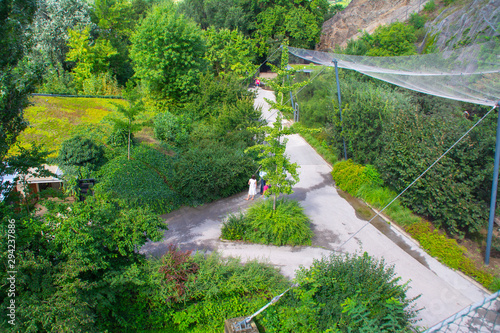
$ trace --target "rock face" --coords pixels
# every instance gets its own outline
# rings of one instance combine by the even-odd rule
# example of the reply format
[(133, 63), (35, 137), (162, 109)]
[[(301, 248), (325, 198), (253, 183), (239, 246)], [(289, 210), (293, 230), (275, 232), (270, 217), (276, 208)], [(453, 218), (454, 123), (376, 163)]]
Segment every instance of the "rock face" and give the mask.
[(466, 46), (471, 44), (486, 37), (496, 36), (500, 35), (500, 0), (473, 0), (460, 6), (445, 8), (433, 21), (426, 24), (428, 32), (426, 38), (432, 36), (436, 36), (435, 44), (438, 49), (443, 50), (451, 49), (462, 46)]
[(321, 37), (316, 49), (320, 51), (332, 50), (337, 46), (345, 47), (349, 39), (355, 39), (361, 35), (364, 30), (371, 34), (379, 25), (388, 24), (397, 21), (404, 21), (409, 17), (411, 13), (420, 11), (428, 0), (353, 0), (346, 9), (339, 13), (323, 24)]

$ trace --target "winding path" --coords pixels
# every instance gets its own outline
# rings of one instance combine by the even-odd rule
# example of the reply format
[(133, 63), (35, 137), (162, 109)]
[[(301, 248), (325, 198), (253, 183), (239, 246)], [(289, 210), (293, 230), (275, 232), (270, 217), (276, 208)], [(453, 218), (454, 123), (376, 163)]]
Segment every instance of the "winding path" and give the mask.
[[(219, 240), (221, 221), (228, 213), (242, 211), (253, 202), (245, 201), (246, 192), (199, 207), (185, 207), (164, 216), (169, 228), (161, 242), (148, 242), (140, 252), (159, 256), (164, 254), (170, 244), (176, 244), (182, 249), (218, 251), (224, 255), (241, 257), (242, 261), (258, 259), (268, 262), (280, 268), (282, 273), (289, 278), (293, 278), (295, 270), (301, 266), (309, 267), (314, 259), (318, 259), (335, 251), (353, 234), (366, 224), (365, 220), (358, 218), (354, 209), (338, 192), (334, 186), (330, 172), (332, 167), (326, 162), (298, 135), (290, 135), (286, 151), (292, 161), (299, 164), (300, 181), (294, 188), (295, 193), (290, 196), (300, 202), (311, 219), (315, 235), (312, 246), (302, 247), (282, 247), (258, 245), (223, 241)], [(365, 251), (375, 258), (383, 258), (387, 264), (394, 265), (396, 274), (402, 278), (402, 282), (410, 281), (409, 297), (421, 296), (416, 300), (417, 308), (421, 308), (419, 326), (429, 327), (449, 317), (471, 304), (479, 301), (490, 294), (474, 282), (458, 273), (446, 267), (420, 249), (414, 241), (392, 225), (383, 223), (370, 224), (343, 246), (342, 251), (351, 253)], [(263, 98), (274, 99), (274, 93), (260, 89), (255, 100), (255, 107), (262, 107), (262, 117), (270, 122), (275, 119), (275, 115)]]

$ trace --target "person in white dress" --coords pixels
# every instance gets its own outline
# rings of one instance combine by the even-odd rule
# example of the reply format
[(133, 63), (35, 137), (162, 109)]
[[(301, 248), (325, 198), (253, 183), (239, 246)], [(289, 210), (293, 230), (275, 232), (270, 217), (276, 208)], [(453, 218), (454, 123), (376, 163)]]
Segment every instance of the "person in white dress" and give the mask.
[(257, 191), (257, 183), (256, 176), (254, 175), (252, 175), (248, 182), (249, 186), (249, 189), (247, 197), (245, 200), (254, 200), (254, 196), (256, 195)]

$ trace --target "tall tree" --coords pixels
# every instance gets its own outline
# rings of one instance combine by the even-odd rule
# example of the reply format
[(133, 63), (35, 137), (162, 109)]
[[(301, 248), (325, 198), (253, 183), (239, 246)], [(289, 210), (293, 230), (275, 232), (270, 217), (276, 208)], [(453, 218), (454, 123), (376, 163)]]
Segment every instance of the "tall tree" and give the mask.
[[(262, 143), (251, 147), (246, 150), (251, 151), (256, 151), (261, 159), (262, 168), (266, 173), (267, 182), (271, 185), (270, 189), (266, 191), (267, 195), (274, 195), (274, 200), (273, 209), (276, 210), (276, 200), (280, 194), (289, 194), (293, 193), (292, 187), (299, 181), (299, 176), (297, 171), (298, 165), (291, 162), (285, 154), (287, 139), (282, 136), (295, 133), (292, 129), (284, 127), (282, 123), (282, 117), (279, 113), (272, 127), (268, 126), (262, 128), (266, 134), (266, 143)], [(290, 76), (294, 74), (294, 70), (288, 66), (288, 53), (287, 40), (282, 48), (280, 68), (271, 64), (272, 70), (278, 74), (275, 79), (267, 83), (275, 93), (276, 100), (265, 99), (271, 106), (271, 108), (277, 110), (282, 113), (288, 113), (293, 112), (293, 108), (286, 102), (285, 97), (292, 91), (302, 86), (306, 85), (308, 81), (298, 82), (300, 83), (289, 84)]]
[(95, 41), (90, 40), (90, 27), (86, 27), (82, 30), (69, 30), (69, 39), (68, 44), (70, 48), (67, 54), (66, 60), (74, 62), (75, 65), (72, 71), (75, 84), (80, 91), (82, 90), (84, 81), (90, 78), (94, 75), (103, 74), (109, 70), (109, 58), (117, 53), (108, 40), (102, 39)]
[(37, 62), (45, 67), (49, 65), (58, 70), (67, 69), (66, 54), (68, 51), (69, 29), (75, 29), (80, 30), (87, 26), (94, 28), (90, 18), (90, 10), (86, 0), (41, 0), (37, 2), (38, 6), (33, 23), (30, 28), (30, 30), (33, 40), (34, 51), (33, 56)]
[(243, 36), (244, 35), (236, 30), (221, 29), (217, 30), (214, 28), (209, 28), (204, 33), (207, 45), (207, 51), (205, 57), (211, 64), (214, 71), (217, 75), (223, 75), (231, 72), (241, 77), (250, 75), (256, 71), (257, 66), (252, 64), (253, 60), (255, 59), (254, 44), (252, 40)]
[(10, 146), (14, 144), (18, 135), (27, 125), (23, 118), (23, 108), (27, 106), (28, 102), (27, 97), (33, 88), (33, 72), (21, 61), (25, 52), (24, 46), (27, 41), (25, 32), (27, 27), (31, 21), (36, 7), (36, 2), (29, 0), (5, 0), (0, 2), (0, 120), (0, 160), (3, 160)]
[(144, 84), (152, 94), (169, 102), (178, 102), (185, 101), (191, 93), (195, 91), (197, 86), (198, 74), (203, 70), (203, 57), (205, 50), (201, 30), (195, 23), (185, 19), (177, 10), (176, 6), (171, 1), (153, 8), (142, 22), (132, 37), (131, 56), (134, 64), (135, 74)]
[(129, 106), (124, 106), (120, 104), (115, 104), (117, 111), (121, 117), (114, 117), (110, 118), (115, 126), (115, 130), (124, 130), (127, 134), (127, 157), (129, 161), (130, 159), (131, 137), (134, 132), (139, 130), (144, 124), (137, 122), (139, 116), (144, 110), (142, 102), (138, 101), (133, 102), (129, 102)]

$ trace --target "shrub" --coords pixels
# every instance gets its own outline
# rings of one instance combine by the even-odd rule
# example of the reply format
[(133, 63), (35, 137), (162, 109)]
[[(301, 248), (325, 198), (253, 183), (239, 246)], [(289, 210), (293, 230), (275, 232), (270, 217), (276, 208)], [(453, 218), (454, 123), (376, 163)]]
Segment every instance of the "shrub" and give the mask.
[(160, 214), (166, 213), (178, 208), (183, 201), (183, 199), (177, 192), (172, 189), (172, 158), (152, 148), (142, 145), (133, 148), (130, 161), (126, 156), (119, 156), (108, 162), (99, 172), (99, 183), (94, 187), (96, 195), (108, 196), (117, 198), (125, 202), (132, 207), (146, 206)]
[(198, 204), (211, 201), (238, 193), (246, 188), (249, 176), (253, 173), (256, 168), (254, 162), (239, 149), (235, 149), (213, 142), (212, 142), (205, 146), (196, 146), (183, 153), (174, 163), (174, 175), (173, 184), (176, 190), (192, 204)]
[[(123, 128), (114, 128), (112, 133), (111, 133), (106, 141), (107, 143), (108, 144), (114, 147), (123, 147), (128, 145), (128, 133), (127, 129)], [(135, 142), (134, 141), (134, 134), (130, 132), (131, 139), (131, 143)]]
[(279, 246), (284, 245), (310, 245), (313, 234), (310, 228), (310, 221), (297, 201), (282, 199), (277, 200), (276, 211), (273, 211), (273, 200), (267, 200), (260, 201), (249, 208), (246, 216), (249, 226), (245, 239), (255, 243), (271, 244)]
[(288, 292), (274, 307), (268, 308), (259, 321), (265, 328), (267, 332), (324, 332), (332, 329), (336, 332), (413, 332), (412, 325), (416, 320), (415, 298), (411, 299), (407, 298), (406, 294), (408, 287), (407, 283), (401, 284), (399, 278), (395, 276), (393, 266), (387, 267), (384, 261), (373, 258), (366, 253), (362, 255), (338, 254), (333, 253), (328, 257), (324, 257), (320, 260), (315, 260), (309, 269), (303, 267), (297, 272), (296, 281), (300, 286)]
[(82, 92), (84, 95), (101, 96), (121, 96), (121, 91), (115, 78), (109, 73), (100, 73), (98, 74), (94, 74), (89, 78), (85, 79), (83, 82), (83, 88)]
[(238, 215), (234, 214), (230, 214), (227, 219), (223, 224), (221, 230), (221, 238), (228, 240), (243, 240), (245, 237), (249, 226), (248, 221), (245, 217), (243, 213), (239, 213)]
[(363, 185), (377, 185), (381, 184), (380, 176), (375, 168), (370, 165), (364, 166), (354, 163), (351, 159), (339, 162), (335, 164), (331, 173), (334, 180), (339, 188), (356, 197), (358, 192)]
[[(171, 249), (163, 259), (150, 260), (146, 271), (147, 281), (140, 290), (140, 294), (130, 311), (138, 327), (142, 324), (142, 331), (146, 327), (156, 329), (161, 329), (166, 332), (188, 332), (209, 333), (222, 332), (225, 319), (249, 315), (263, 306), (274, 296), (282, 292), (289, 284), (287, 280), (278, 273), (277, 269), (269, 265), (252, 261), (242, 264), (239, 259), (231, 258), (223, 258), (217, 253), (206, 255), (202, 253), (198, 253), (190, 257), (184, 255), (183, 251)], [(180, 278), (183, 282), (183, 294), (172, 298), (174, 287), (179, 279), (165, 280), (165, 274), (159, 270), (166, 266), (173, 267), (178, 265), (184, 272)], [(174, 251), (181, 252), (174, 255)]]
[(76, 95), (77, 93), (75, 86), (72, 81), (72, 75), (65, 71), (60, 67), (58, 70), (52, 66), (49, 66), (44, 75), (42, 84), (37, 89), (37, 93), (57, 94)]
[(466, 257), (466, 248), (457, 244), (456, 240), (448, 238), (437, 230), (433, 230), (430, 223), (426, 221), (421, 221), (423, 222), (413, 224), (405, 230), (410, 233), (430, 255), (437, 258), (449, 267), (457, 269), (474, 278), (480, 283), (485, 286), (489, 286), (493, 281), (492, 275), (476, 268), (472, 260)]
[(60, 165), (64, 167), (83, 167), (95, 170), (99, 168), (104, 162), (104, 151), (102, 147), (98, 145), (91, 139), (80, 136), (75, 136), (62, 143), (57, 160)]
[(429, 1), (424, 5), (423, 10), (427, 12), (431, 12), (435, 10), (436, 9), (436, 5), (434, 0), (431, 0)]
[(175, 144), (180, 146), (188, 142), (191, 123), (190, 119), (181, 115), (182, 116), (176, 116), (168, 112), (164, 112), (156, 115), (153, 121), (154, 130), (154, 134), (157, 139), (167, 142)]

